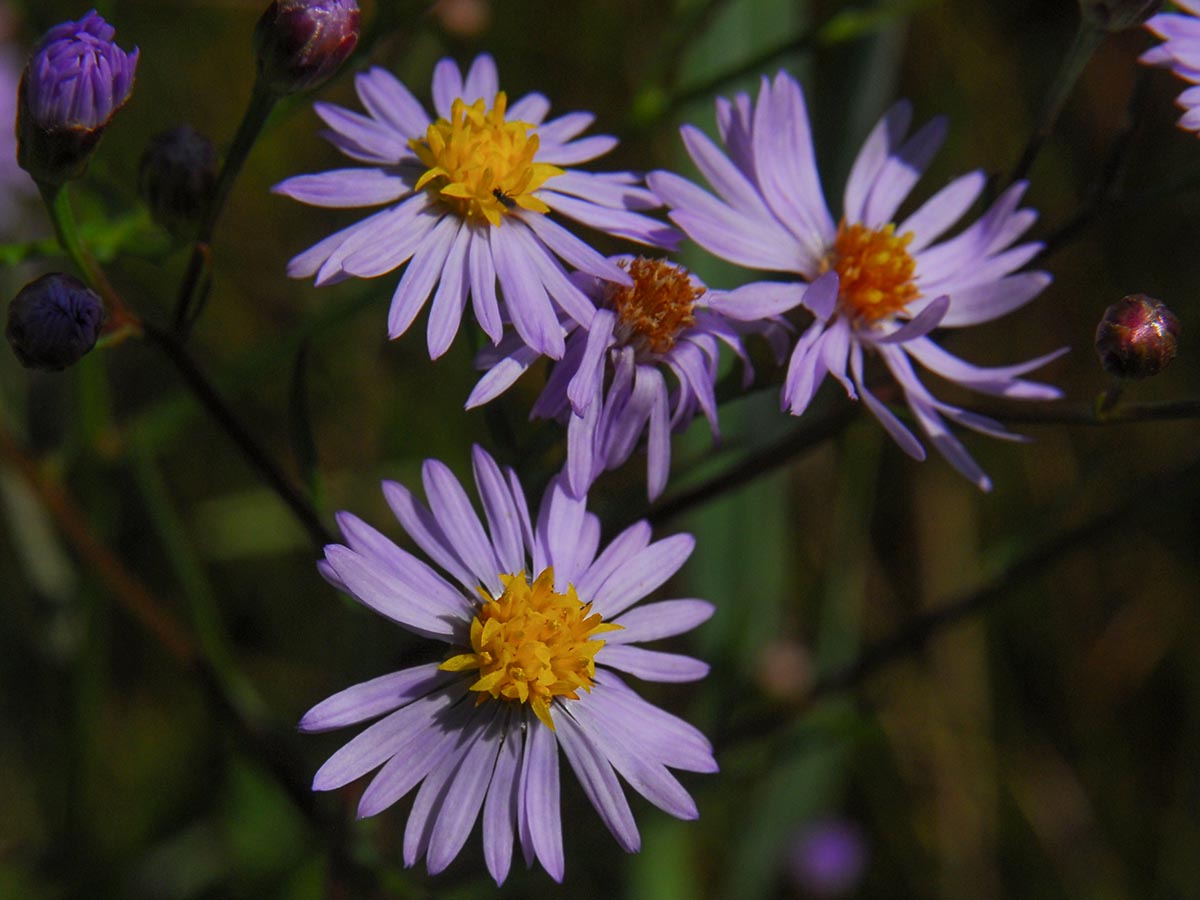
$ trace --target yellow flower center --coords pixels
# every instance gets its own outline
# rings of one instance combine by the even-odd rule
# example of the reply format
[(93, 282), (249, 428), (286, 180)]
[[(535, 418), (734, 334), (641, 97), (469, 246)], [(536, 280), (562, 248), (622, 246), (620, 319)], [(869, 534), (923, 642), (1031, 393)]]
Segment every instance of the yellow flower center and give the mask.
[(504, 214), (518, 208), (544, 213), (549, 211), (547, 205), (531, 194), (550, 178), (564, 173), (559, 167), (533, 161), (539, 146), (539, 139), (532, 124), (520, 121), (504, 121), (508, 98), (500, 91), (489, 111), (482, 98), (468, 106), (460, 98), (453, 101), (450, 120), (440, 118), (429, 125), (425, 138), (409, 140), (409, 146), (427, 168), (416, 184), (416, 190), (428, 187), (438, 199), (461, 217), (500, 226)]
[(823, 264), (822, 271), (836, 270), (840, 280), (839, 299), (841, 310), (852, 319), (869, 324), (904, 310), (907, 305), (920, 297), (920, 291), (913, 282), (915, 263), (907, 248), (913, 239), (912, 231), (896, 237), (894, 224), (889, 224), (880, 229), (870, 229), (858, 224), (847, 226), (844, 221), (839, 227), (833, 248)]
[(537, 717), (553, 731), (550, 706), (554, 697), (578, 700), (578, 689), (590, 691), (595, 675), (594, 656), (606, 643), (593, 637), (622, 627), (603, 622), (601, 615), (592, 613), (592, 604), (582, 604), (572, 585), (563, 593), (554, 592), (554, 570), (548, 566), (531, 585), (523, 572), (516, 575), (499, 575), (505, 589), (499, 598), (492, 598), (481, 589), (484, 601), (470, 628), (471, 651), (451, 657), (439, 666), (446, 671), (478, 670), (479, 678), (469, 688), (478, 692), (478, 704), (490, 698), (528, 703)]
[(693, 286), (686, 269), (662, 260), (653, 260), (639, 257), (623, 265), (633, 279), (633, 286), (612, 288), (609, 301), (619, 316), (615, 334), (621, 342), (640, 344), (655, 353), (669, 352), (680, 332), (695, 324), (694, 305), (705, 289)]

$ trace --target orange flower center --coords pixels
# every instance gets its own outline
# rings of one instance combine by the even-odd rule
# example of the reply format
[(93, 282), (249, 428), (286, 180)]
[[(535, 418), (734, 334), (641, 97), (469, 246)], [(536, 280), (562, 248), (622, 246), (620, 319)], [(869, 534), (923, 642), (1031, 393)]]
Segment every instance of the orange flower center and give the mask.
[(578, 700), (578, 689), (590, 691), (595, 675), (594, 656), (606, 644), (594, 636), (622, 627), (603, 622), (601, 615), (592, 612), (592, 605), (582, 603), (571, 585), (564, 594), (554, 591), (554, 569), (546, 568), (531, 585), (524, 572), (514, 575), (500, 574), (505, 591), (496, 599), (481, 591), (485, 599), (470, 628), (471, 651), (448, 658), (439, 668), (449, 671), (477, 670), (479, 677), (469, 688), (478, 693), (478, 704), (490, 698), (527, 703), (542, 722), (554, 730), (549, 708), (555, 696)]
[(633, 284), (628, 287), (615, 287), (610, 294), (610, 302), (618, 317), (616, 335), (619, 340), (648, 348), (651, 352), (660, 354), (670, 351), (681, 332), (695, 324), (694, 305), (705, 289), (693, 285), (686, 269), (662, 260), (655, 260), (639, 257), (621, 266), (632, 276)]
[(880, 229), (870, 229), (858, 224), (848, 226), (844, 221), (839, 227), (833, 248), (823, 264), (822, 271), (835, 270), (839, 276), (839, 304), (842, 311), (853, 320), (870, 324), (904, 310), (907, 305), (922, 295), (914, 283), (915, 261), (906, 248), (914, 238), (912, 231), (896, 237), (894, 224), (889, 224)]

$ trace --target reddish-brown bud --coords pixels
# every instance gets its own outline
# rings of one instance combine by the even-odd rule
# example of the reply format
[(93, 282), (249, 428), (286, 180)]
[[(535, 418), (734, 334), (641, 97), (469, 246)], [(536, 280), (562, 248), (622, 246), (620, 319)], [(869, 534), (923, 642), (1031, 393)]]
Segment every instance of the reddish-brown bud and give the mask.
[(289, 94), (317, 87), (331, 77), (353, 51), (358, 41), (361, 14), (356, 0), (275, 0), (259, 20), (254, 35), (259, 79), (272, 91), (278, 94)]
[(1176, 356), (1178, 338), (1182, 329), (1179, 319), (1160, 301), (1143, 294), (1128, 295), (1107, 309), (1096, 330), (1095, 346), (1103, 367), (1110, 374), (1121, 379), (1140, 379), (1157, 374)]

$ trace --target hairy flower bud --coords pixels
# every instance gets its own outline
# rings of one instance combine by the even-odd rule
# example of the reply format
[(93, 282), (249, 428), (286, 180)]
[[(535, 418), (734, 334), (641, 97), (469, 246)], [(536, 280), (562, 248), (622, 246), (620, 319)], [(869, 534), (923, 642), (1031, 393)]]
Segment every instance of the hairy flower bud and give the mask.
[(274, 0), (256, 25), (254, 40), (257, 55), (258, 77), (263, 84), (276, 94), (287, 94), (314, 88), (325, 82), (340, 66), (353, 51), (358, 41), (360, 24), (360, 11), (356, 0)]
[(198, 222), (213, 192), (217, 176), (217, 155), (212, 142), (189, 125), (183, 124), (160, 133), (149, 141), (139, 163), (138, 192), (155, 221), (180, 237), (187, 237)]
[(1158, 11), (1164, 0), (1079, 0), (1083, 16), (1097, 27), (1108, 32), (1116, 32), (1139, 26)]
[(1178, 337), (1182, 329), (1179, 319), (1160, 301), (1142, 294), (1128, 295), (1107, 309), (1096, 330), (1095, 345), (1104, 369), (1113, 376), (1124, 379), (1140, 379), (1157, 374), (1175, 357)]
[(100, 297), (75, 277), (63, 273), (49, 273), (26, 285), (11, 302), (8, 309), (6, 336), (20, 363), (26, 367), (58, 371), (73, 364), (94, 347), (105, 319), (105, 311)]
[(56, 185), (81, 176), (106, 126), (131, 95), (139, 53), (136, 48), (128, 55), (113, 42), (114, 29), (93, 10), (77, 21), (65, 22), (49, 30), (35, 49), (23, 73), (19, 89), (17, 123), (18, 163), (40, 182)]

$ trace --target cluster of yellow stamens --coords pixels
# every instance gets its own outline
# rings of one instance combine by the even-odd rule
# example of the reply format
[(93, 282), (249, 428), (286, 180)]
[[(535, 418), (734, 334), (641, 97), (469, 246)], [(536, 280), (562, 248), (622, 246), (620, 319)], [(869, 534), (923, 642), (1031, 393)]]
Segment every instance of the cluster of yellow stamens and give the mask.
[(590, 691), (595, 675), (594, 656), (606, 643), (593, 636), (622, 627), (604, 623), (601, 616), (592, 612), (592, 604), (582, 604), (573, 585), (564, 593), (555, 592), (553, 568), (546, 568), (531, 585), (524, 574), (498, 576), (505, 587), (499, 598), (493, 598), (481, 589), (484, 601), (470, 628), (471, 651), (448, 658), (439, 668), (450, 671), (478, 670), (479, 678), (469, 688), (478, 692), (478, 704), (490, 698), (527, 703), (542, 722), (554, 730), (549, 708), (554, 697), (578, 699), (578, 689)]
[(641, 345), (656, 353), (669, 352), (680, 332), (695, 324), (694, 307), (696, 300), (704, 293), (704, 289), (693, 285), (686, 269), (661, 260), (653, 260), (639, 257), (622, 266), (632, 277), (634, 283), (630, 287), (615, 286), (610, 293), (610, 302), (618, 317), (616, 337), (623, 342)]
[(922, 296), (913, 281), (916, 263), (906, 248), (913, 239), (912, 231), (896, 237), (894, 224), (889, 224), (880, 229), (871, 229), (859, 224), (848, 225), (844, 221), (838, 230), (833, 249), (824, 263), (823, 271), (836, 270), (840, 281), (839, 302), (842, 312), (856, 321), (869, 324), (904, 310), (907, 305)]
[(505, 121), (507, 100), (505, 92), (498, 92), (489, 111), (482, 98), (468, 106), (460, 98), (453, 101), (450, 120), (438, 119), (430, 125), (424, 138), (410, 140), (409, 145), (427, 169), (415, 185), (417, 190), (428, 187), (462, 218), (485, 221), (499, 227), (505, 213), (516, 208), (548, 213), (547, 205), (531, 194), (550, 178), (564, 172), (557, 166), (532, 161), (539, 147), (539, 139), (532, 124), (521, 121)]

